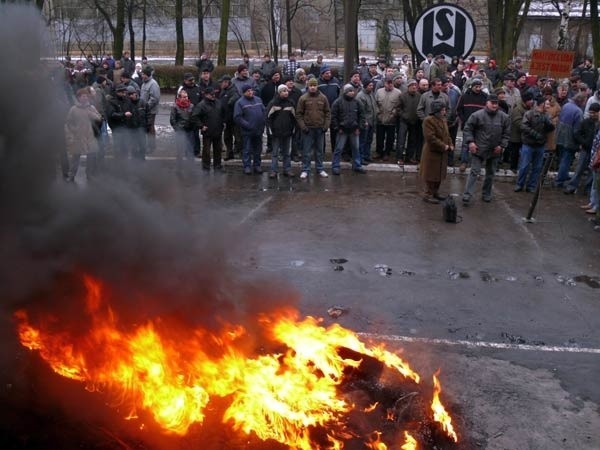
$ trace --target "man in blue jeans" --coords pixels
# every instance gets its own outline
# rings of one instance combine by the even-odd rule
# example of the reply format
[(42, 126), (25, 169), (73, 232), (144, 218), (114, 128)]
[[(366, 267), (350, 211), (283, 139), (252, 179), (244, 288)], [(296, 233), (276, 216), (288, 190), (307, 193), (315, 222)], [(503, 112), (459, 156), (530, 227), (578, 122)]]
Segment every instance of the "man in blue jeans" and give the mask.
[(560, 113), (556, 134), (557, 150), (560, 156), (559, 169), (555, 180), (552, 186), (562, 188), (564, 184), (569, 178), (569, 171), (576, 152), (578, 147), (575, 137), (576, 130), (583, 119), (583, 108), (587, 100), (586, 93), (579, 93), (562, 106)]
[(333, 103), (331, 111), (331, 128), (337, 132), (336, 145), (333, 155), (332, 164), (332, 173), (335, 175), (340, 175), (340, 165), (341, 155), (347, 141), (349, 141), (352, 153), (352, 170), (358, 173), (365, 174), (366, 170), (362, 167), (361, 156), (359, 150), (359, 138), (360, 130), (366, 126), (365, 119), (362, 109), (355, 97), (356, 91), (352, 84), (346, 84), (343, 88), (343, 95)]
[(265, 126), (265, 108), (261, 99), (254, 96), (254, 90), (250, 84), (246, 84), (241, 87), (242, 93), (242, 97), (235, 103), (233, 119), (240, 126), (243, 143), (243, 151), (242, 155), (244, 170), (244, 174), (251, 175), (253, 171), (258, 174), (262, 173), (261, 163), (262, 141), (262, 137)]
[[(522, 144), (520, 153), (517, 183), (515, 188), (515, 192), (519, 192), (523, 190), (526, 184), (526, 192), (534, 192), (543, 166), (543, 158), (545, 145), (548, 133), (554, 130), (554, 126), (545, 112), (545, 98), (541, 96), (535, 99), (535, 106), (524, 113), (520, 127)], [(530, 171), (529, 180), (527, 177)]]
[(318, 90), (318, 82), (314, 77), (307, 82), (307, 93), (301, 96), (298, 102), (296, 110), (296, 116), (297, 124), (301, 131), (302, 135), (302, 171), (300, 177), (302, 179), (307, 179), (310, 172), (310, 164), (313, 150), (315, 154), (315, 162), (316, 170), (320, 177), (327, 179), (328, 175), (324, 168), (323, 164), (324, 142), (324, 134), (329, 127), (331, 122), (331, 111), (327, 97)]

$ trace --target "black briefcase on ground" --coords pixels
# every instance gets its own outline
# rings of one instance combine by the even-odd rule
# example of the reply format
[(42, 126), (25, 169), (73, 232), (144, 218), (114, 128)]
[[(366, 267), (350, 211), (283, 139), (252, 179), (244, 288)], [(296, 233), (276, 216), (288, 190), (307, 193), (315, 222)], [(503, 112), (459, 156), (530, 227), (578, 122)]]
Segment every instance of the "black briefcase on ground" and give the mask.
[(443, 217), (444, 221), (452, 223), (457, 223), (458, 216), (457, 213), (457, 207), (453, 197), (449, 196), (442, 202), (443, 210)]

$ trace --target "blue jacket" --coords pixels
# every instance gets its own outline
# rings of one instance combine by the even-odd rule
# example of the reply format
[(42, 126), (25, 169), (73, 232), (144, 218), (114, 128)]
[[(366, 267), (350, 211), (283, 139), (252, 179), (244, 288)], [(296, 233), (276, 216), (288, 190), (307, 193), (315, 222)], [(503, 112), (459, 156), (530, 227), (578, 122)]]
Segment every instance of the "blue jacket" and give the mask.
[(265, 127), (265, 107), (263, 104), (261, 99), (256, 96), (249, 99), (243, 95), (235, 104), (234, 111), (234, 120), (240, 127), (242, 135), (262, 135)]
[(559, 115), (559, 120), (556, 133), (556, 141), (557, 145), (561, 146), (574, 151), (578, 150), (578, 145), (575, 139), (575, 132), (583, 118), (583, 113), (580, 107), (575, 104), (572, 100), (569, 100), (562, 108)]
[(341, 89), (340, 82), (336, 77), (332, 77), (330, 80), (326, 81), (319, 77), (318, 83), (318, 87), (319, 91), (325, 95), (328, 100), (330, 107), (335, 100), (339, 98)]

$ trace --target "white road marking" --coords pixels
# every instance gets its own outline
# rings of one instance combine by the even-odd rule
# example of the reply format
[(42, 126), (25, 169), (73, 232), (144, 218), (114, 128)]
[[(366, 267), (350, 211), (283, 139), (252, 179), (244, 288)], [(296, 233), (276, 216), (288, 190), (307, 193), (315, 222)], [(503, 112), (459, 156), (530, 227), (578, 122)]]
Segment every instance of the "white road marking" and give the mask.
[(407, 336), (390, 335), (360, 332), (356, 334), (361, 337), (375, 340), (393, 342), (403, 342), (453, 346), (463, 346), (469, 348), (489, 348), (513, 350), (548, 352), (583, 353), (592, 354), (600, 354), (600, 349), (593, 348), (555, 346), (537, 345), (517, 344), (477, 341), (457, 340), (426, 338)]
[(262, 208), (273, 199), (273, 195), (265, 199), (261, 202), (244, 217), (238, 225), (242, 225), (250, 219)]

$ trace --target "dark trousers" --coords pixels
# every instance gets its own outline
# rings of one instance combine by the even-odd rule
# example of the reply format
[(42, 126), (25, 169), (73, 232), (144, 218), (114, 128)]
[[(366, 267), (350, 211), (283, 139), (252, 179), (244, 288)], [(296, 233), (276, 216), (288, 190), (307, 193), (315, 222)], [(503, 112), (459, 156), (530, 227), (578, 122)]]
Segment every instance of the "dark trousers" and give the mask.
[(504, 153), (503, 157), (503, 161), (510, 164), (510, 170), (517, 172), (519, 165), (519, 157), (522, 143), (518, 142), (509, 142), (509, 143)]
[(221, 136), (208, 136), (203, 133), (202, 140), (202, 164), (205, 169), (210, 168), (211, 160), (211, 146), (213, 153), (213, 168), (220, 168), (222, 165), (222, 143)]
[(398, 160), (404, 159), (408, 161), (419, 161), (420, 159), (423, 138), (422, 133), (422, 127), (419, 121), (413, 124), (402, 121), (400, 121), (397, 144), (396, 145), (396, 152)]
[[(458, 124), (451, 126), (449, 126), (449, 131), (452, 143), (452, 145), (455, 145), (458, 129)], [(448, 153), (448, 166), (453, 168), (454, 164), (454, 151)]]
[(379, 156), (389, 156), (394, 148), (394, 143), (396, 128), (395, 124), (390, 125), (376, 124), (376, 151)]
[(239, 128), (235, 123), (231, 122), (227, 122), (225, 125), (224, 133), (223, 137), (228, 157), (229, 156), (233, 156), (234, 153), (241, 154), (243, 145), (242, 141), (241, 132)]
[(156, 114), (148, 114), (146, 119), (147, 119), (146, 127), (147, 135), (147, 153), (153, 153), (156, 148), (156, 137), (155, 122)]

